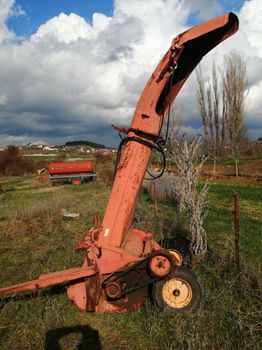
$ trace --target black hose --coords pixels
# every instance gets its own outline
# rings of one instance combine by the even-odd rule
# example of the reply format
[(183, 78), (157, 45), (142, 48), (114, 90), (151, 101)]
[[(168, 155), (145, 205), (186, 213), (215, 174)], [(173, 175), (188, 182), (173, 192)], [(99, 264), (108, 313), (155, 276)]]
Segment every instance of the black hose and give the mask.
[[(155, 143), (149, 142), (145, 140), (134, 136), (130, 137), (129, 136), (122, 138), (120, 132), (121, 141), (118, 148), (116, 161), (114, 174), (114, 178), (115, 178), (117, 170), (118, 165), (121, 157), (122, 147), (131, 141), (137, 142), (146, 146), (152, 149), (154, 149), (161, 153), (163, 161), (162, 171), (156, 176), (151, 173), (147, 169), (147, 173), (152, 177), (150, 178), (144, 178), (147, 180), (155, 180), (161, 177), (164, 173), (166, 166), (166, 159), (163, 146), (165, 146), (167, 142), (168, 137), (170, 120), (171, 102), (171, 97), (170, 93), (172, 88), (175, 68), (177, 68), (177, 64), (176, 64), (171, 74), (169, 81), (165, 87), (165, 96), (169, 95), (169, 105), (167, 121), (167, 127), (166, 132), (165, 139), (161, 141), (159, 137), (163, 125), (164, 115), (162, 115), (161, 125), (159, 131), (159, 135), (154, 140), (150, 134), (150, 139)], [(149, 136), (144, 133), (145, 136)]]
[(147, 180), (153, 180), (159, 178), (163, 175), (166, 165), (166, 158), (164, 152), (163, 146), (157, 141), (155, 141), (155, 144), (152, 143), (140, 138), (138, 138), (134, 136), (130, 137), (128, 136), (124, 138), (123, 138), (120, 143), (118, 149), (116, 160), (114, 177), (116, 176), (117, 168), (120, 161), (122, 151), (122, 147), (125, 146), (128, 142), (132, 141), (137, 142), (148, 147), (152, 149), (154, 149), (161, 153), (163, 158), (163, 166), (161, 172), (156, 177), (147, 170), (148, 174), (153, 178), (147, 178)]

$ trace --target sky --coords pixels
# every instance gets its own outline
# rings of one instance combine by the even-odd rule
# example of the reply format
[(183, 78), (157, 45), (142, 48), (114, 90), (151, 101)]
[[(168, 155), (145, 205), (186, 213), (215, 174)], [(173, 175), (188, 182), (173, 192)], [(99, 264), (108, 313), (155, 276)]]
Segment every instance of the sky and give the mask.
[[(76, 140), (87, 140), (104, 144), (108, 146), (115, 146), (120, 142), (117, 133), (112, 129), (111, 124), (130, 126), (135, 107), (143, 88), (156, 66), (176, 35), (201, 22), (231, 11), (239, 16), (240, 26), (238, 33), (227, 40), (209, 53), (201, 63), (207, 85), (214, 60), (218, 68), (223, 68), (223, 57), (233, 51), (237, 52), (245, 59), (248, 75), (248, 87), (245, 120), (251, 139), (262, 137), (261, 109), (262, 103), (262, 0), (95, 0), (0, 0), (0, 145), (36, 143), (63, 144), (67, 141)], [(181, 115), (184, 132), (194, 135), (201, 132), (201, 120), (198, 110), (196, 94), (196, 78), (193, 72), (175, 100), (176, 111)]]

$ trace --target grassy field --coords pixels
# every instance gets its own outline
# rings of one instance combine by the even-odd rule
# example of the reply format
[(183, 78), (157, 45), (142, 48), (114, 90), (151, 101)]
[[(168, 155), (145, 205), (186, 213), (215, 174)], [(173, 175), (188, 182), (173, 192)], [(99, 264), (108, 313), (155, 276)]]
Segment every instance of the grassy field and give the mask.
[[(262, 175), (262, 159), (260, 155), (259, 157), (255, 158), (240, 158), (238, 165), (239, 167), (239, 175), (242, 176), (254, 178), (254, 177), (259, 178), (261, 179)], [(235, 164), (233, 160), (234, 159), (228, 159), (222, 158), (224, 159), (219, 159), (216, 164), (216, 174), (218, 175), (222, 175), (235, 176)], [(211, 160), (209, 160), (204, 164), (203, 168), (203, 172), (207, 174), (213, 174), (213, 164)]]
[(52, 153), (41, 153), (41, 152), (38, 154), (27, 154), (26, 153), (25, 158), (35, 161), (39, 161), (54, 162), (58, 161), (77, 160), (87, 160), (94, 159), (94, 156), (91, 154), (85, 154), (77, 152), (73, 153), (62, 153), (60, 152), (56, 154)]
[[(262, 275), (262, 187), (254, 184), (228, 184), (221, 182), (211, 184), (209, 195), (209, 212), (205, 225), (208, 237), (209, 251), (202, 261), (195, 259), (195, 270), (203, 289), (203, 298), (200, 310), (194, 313), (173, 314), (159, 313), (149, 304), (137, 312), (130, 314), (90, 314), (78, 312), (68, 300), (63, 287), (41, 292), (17, 298), (0, 300), (0, 350), (49, 349), (153, 349), (262, 349), (262, 301), (261, 297)], [(98, 182), (77, 187), (69, 185), (55, 186), (34, 181), (33, 177), (0, 178), (0, 184), (3, 191), (0, 195), (0, 287), (36, 278), (43, 273), (81, 265), (84, 258), (83, 254), (73, 252), (73, 246), (92, 225), (92, 219), (95, 214), (102, 217), (110, 190), (106, 184)], [(136, 227), (157, 232), (157, 238), (161, 240), (165, 236), (176, 236), (175, 210), (171, 202), (166, 201), (158, 202), (157, 213), (147, 194), (143, 194), (135, 216)], [(240, 196), (241, 251), (241, 271), (239, 275), (234, 267), (233, 222), (233, 194), (237, 191)], [(58, 214), (62, 209), (81, 213), (80, 219), (73, 221), (65, 220)]]

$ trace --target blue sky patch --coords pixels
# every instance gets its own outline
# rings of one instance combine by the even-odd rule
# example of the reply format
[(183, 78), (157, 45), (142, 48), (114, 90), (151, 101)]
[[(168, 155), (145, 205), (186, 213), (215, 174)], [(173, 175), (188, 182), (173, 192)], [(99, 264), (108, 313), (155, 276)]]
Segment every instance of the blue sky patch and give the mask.
[(35, 33), (39, 27), (39, 26), (55, 16), (58, 16), (62, 12), (68, 15), (71, 13), (75, 13), (84, 18), (89, 22), (91, 22), (93, 13), (97, 12), (102, 13), (108, 16), (112, 16), (113, 12), (113, 0), (100, 0), (96, 1), (86, 0), (54, 0), (56, 1), (48, 0), (16, 0), (16, 6), (22, 8), (26, 14), (21, 16), (9, 18), (7, 22), (8, 28), (16, 33), (17, 36), (28, 37)]

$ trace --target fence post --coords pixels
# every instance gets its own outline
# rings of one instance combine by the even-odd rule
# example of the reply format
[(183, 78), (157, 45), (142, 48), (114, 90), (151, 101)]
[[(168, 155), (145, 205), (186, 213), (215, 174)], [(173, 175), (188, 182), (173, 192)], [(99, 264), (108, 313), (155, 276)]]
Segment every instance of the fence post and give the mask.
[(234, 195), (234, 226), (235, 244), (235, 261), (236, 267), (239, 272), (240, 269), (240, 234), (239, 215), (239, 196), (237, 192)]

